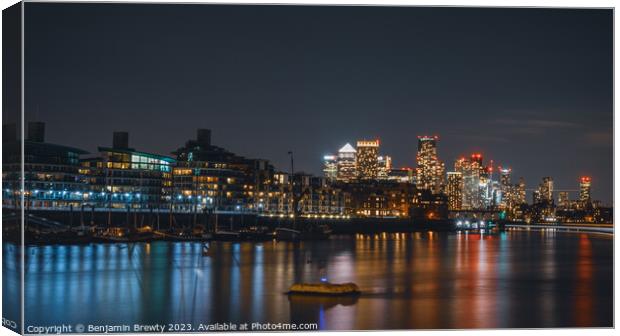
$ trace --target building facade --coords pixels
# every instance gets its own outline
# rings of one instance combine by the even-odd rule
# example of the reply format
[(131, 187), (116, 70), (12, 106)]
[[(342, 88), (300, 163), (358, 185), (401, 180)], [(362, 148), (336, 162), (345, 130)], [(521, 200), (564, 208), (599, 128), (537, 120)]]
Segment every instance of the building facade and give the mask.
[(356, 162), (358, 178), (361, 180), (376, 180), (379, 175), (379, 163), (378, 159), (379, 155), (379, 140), (359, 140), (357, 143), (357, 164)]
[[(45, 124), (40, 122), (30, 122), (27, 129), (29, 133), (23, 143), (24, 157), (24, 204), (26, 208), (52, 208), (56, 209), (81, 206), (88, 197), (87, 186), (81, 179), (79, 171), (80, 167), (79, 156), (88, 153), (80, 149), (45, 142)], [(21, 173), (21, 144), (15, 136), (3, 138), (3, 206), (16, 207), (20, 205)]]
[(171, 198), (172, 186), (172, 172), (175, 160), (170, 157), (138, 151), (128, 146), (128, 134), (124, 132), (115, 132), (112, 147), (98, 147), (99, 156), (91, 158), (82, 158), (80, 170), (84, 183), (88, 185), (88, 192), (87, 203), (98, 208), (113, 208), (120, 209), (129, 208), (152, 209), (166, 209)]
[(463, 195), (463, 187), (464, 189), (463, 181), (463, 177), (461, 172), (447, 172), (447, 178), (446, 193), (448, 197), (448, 206), (449, 210), (458, 210), (462, 209)]
[(338, 151), (337, 166), (337, 180), (341, 182), (350, 182), (356, 180), (358, 173), (357, 174), (356, 161), (357, 151), (348, 143)]
[(416, 169), (416, 184), (419, 189), (430, 190), (434, 193), (438, 193), (443, 190), (445, 167), (438, 157), (437, 148), (438, 136), (418, 136), (418, 145), (416, 159), (417, 168)]

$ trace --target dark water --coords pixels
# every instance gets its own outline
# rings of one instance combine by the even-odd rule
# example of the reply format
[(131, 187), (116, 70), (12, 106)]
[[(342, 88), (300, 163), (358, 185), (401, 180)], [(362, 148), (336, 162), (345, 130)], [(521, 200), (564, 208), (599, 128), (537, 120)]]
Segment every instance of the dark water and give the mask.
[[(159, 242), (147, 244), (135, 244), (31, 247), (27, 249), (25, 299), (26, 325), (71, 324), (171, 323), (258, 322), (315, 322), (322, 329), (366, 330), (371, 329), (547, 327), (610, 327), (613, 322), (613, 236), (537, 231), (513, 231), (497, 235), (430, 233), (366, 235), (334, 237), (328, 241), (293, 243), (213, 243), (214, 257), (202, 257), (200, 244)], [(319, 281), (322, 276), (335, 283), (354, 281), (364, 293), (358, 298), (289, 297), (283, 294), (293, 282)], [(5, 245), (4, 254), (15, 251)]]

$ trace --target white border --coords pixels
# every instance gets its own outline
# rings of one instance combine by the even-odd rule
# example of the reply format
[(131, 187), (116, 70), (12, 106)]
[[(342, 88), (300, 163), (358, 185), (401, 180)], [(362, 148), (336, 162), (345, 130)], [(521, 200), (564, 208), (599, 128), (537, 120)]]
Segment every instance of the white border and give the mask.
[[(320, 1), (306, 0), (296, 2), (292, 1), (229, 0), (225, 1), (218, 0), (200, 1), (149, 0), (134, 0), (125, 2), (140, 3), (189, 3), (236, 4), (264, 4), (349, 5), (417, 6), (459, 6), (482, 7), (558, 7), (615, 8), (617, 2), (606, 0), (592, 0), (588, 1), (570, 0), (518, 0), (504, 1), (482, 0), (441, 0), (437, 1), (421, 0), (412, 1), (408, 0), (396, 0), (380, 1), (376, 0), (334, 1), (324, 0)], [(419, 335), (429, 334), (434, 335), (493, 335), (500, 334), (514, 336), (525, 334), (541, 336), (559, 334), (581, 336), (585, 333), (592, 335), (607, 335), (615, 333), (615, 329), (575, 329), (538, 329), (534, 330), (512, 329), (469, 330), (449, 331), (376, 331), (381, 333), (388, 332), (393, 335), (403, 335), (413, 332)], [(618, 140), (615, 136), (615, 130), (618, 126), (618, 121), (615, 117), (615, 102), (618, 92), (615, 82), (618, 68), (614, 67), (614, 200), (620, 183), (615, 178), (618, 167), (616, 151), (618, 147)], [(615, 52), (615, 47), (618, 37), (618, 29), (615, 23), (615, 12), (614, 14), (614, 66), (618, 58)], [(614, 236), (614, 291), (616, 287), (616, 271), (618, 267), (618, 261), (615, 257), (615, 246), (618, 238)], [(23, 116), (24, 102), (24, 84), (22, 80), (22, 117), (21, 122), (22, 134), (24, 134), (24, 120)], [(18, 2), (13, 0), (0, 0), (2, 10)], [(24, 50), (23, 35), (24, 20), (22, 18), (22, 79), (24, 74), (23, 54)], [(24, 291), (24, 258), (22, 258), (22, 270), (21, 274), (22, 284), (22, 303)], [(614, 297), (614, 326), (619, 316), (616, 303), (616, 297)], [(65, 2), (104, 2), (117, 3), (123, 1), (105, 1), (81, 0)], [(0, 328), (0, 335), (16, 335), (8, 329)], [(342, 335), (358, 335), (360, 332), (336, 332)], [(281, 335), (289, 333), (260, 333), (266, 335)], [(299, 332), (289, 334), (298, 335), (305, 335), (310, 333)], [(28, 2), (52, 2), (44, 0), (27, 1)], [(618, 222), (617, 211), (614, 215), (614, 221)], [(172, 334), (168, 333), (165, 335), (188, 335), (186, 334)], [(24, 319), (22, 306), (22, 329)], [(22, 245), (22, 256), (25, 249)], [(244, 334), (246, 333), (235, 333), (234, 335)], [(2, 28), (0, 24), (0, 37)], [(22, 164), (22, 177), (24, 172)]]

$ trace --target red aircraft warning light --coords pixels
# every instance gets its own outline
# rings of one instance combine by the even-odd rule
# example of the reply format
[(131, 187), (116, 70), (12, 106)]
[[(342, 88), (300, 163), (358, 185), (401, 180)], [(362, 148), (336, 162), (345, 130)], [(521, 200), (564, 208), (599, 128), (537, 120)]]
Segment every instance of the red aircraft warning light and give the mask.
[(589, 183), (591, 182), (591, 178), (588, 176), (582, 176), (584, 177), (580, 177), (582, 178), (580, 179), (582, 183)]

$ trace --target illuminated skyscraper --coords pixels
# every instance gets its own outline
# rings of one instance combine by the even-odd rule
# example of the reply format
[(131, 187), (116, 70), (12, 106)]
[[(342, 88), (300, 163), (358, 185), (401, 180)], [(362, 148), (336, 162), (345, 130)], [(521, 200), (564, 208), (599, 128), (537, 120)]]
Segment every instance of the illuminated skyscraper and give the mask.
[(356, 179), (357, 174), (356, 167), (356, 150), (348, 143), (340, 149), (338, 153), (337, 164), (337, 180), (344, 182), (349, 182)]
[(507, 168), (497, 167), (500, 175), (500, 190), (501, 198), (498, 206), (502, 209), (509, 209), (515, 205), (517, 196), (516, 190), (516, 186), (511, 185), (511, 169)]
[(461, 172), (447, 172), (447, 182), (446, 191), (448, 198), (448, 205), (450, 210), (458, 210), (462, 209), (463, 195), (463, 177)]
[(372, 180), (377, 179), (379, 171), (378, 157), (379, 147), (379, 140), (361, 140), (357, 142), (357, 169), (358, 177), (363, 180)]
[(387, 180), (390, 173), (392, 169), (392, 160), (390, 156), (379, 156), (378, 159), (378, 174), (377, 178), (381, 180)]
[(558, 193), (558, 206), (561, 208), (565, 209), (569, 208), (570, 201), (569, 200), (569, 193), (565, 191), (563, 191)]
[(521, 177), (517, 186), (517, 203), (518, 205), (527, 203), (526, 202), (526, 196), (525, 181), (523, 177)]
[(586, 176), (582, 177), (581, 176), (580, 183), (580, 198), (579, 196), (580, 201), (585, 203), (591, 201), (591, 178)]
[(462, 195), (463, 193), (462, 209), (481, 209), (484, 205), (481, 189), (481, 175), (484, 171), (482, 164), (482, 156), (479, 154), (472, 154), (470, 159), (463, 157), (455, 161), (455, 171), (462, 173), (463, 185)]
[(324, 176), (331, 182), (336, 180), (338, 176), (337, 156), (333, 155), (325, 155), (324, 158), (324, 170), (323, 168)]
[(438, 159), (437, 150), (437, 146), (438, 136), (418, 136), (418, 146), (416, 160), (417, 165), (416, 172), (416, 181), (418, 189), (425, 189), (430, 190), (434, 193), (438, 193), (442, 191), (443, 187), (445, 167), (443, 163)]
[(539, 194), (540, 200), (541, 202), (545, 202), (551, 204), (553, 203), (553, 179), (550, 177), (543, 177), (543, 181), (542, 182), (539, 186)]
[(509, 186), (511, 182), (511, 170), (510, 168), (506, 168), (498, 167), (498, 168), (500, 175), (500, 184), (503, 186)]

